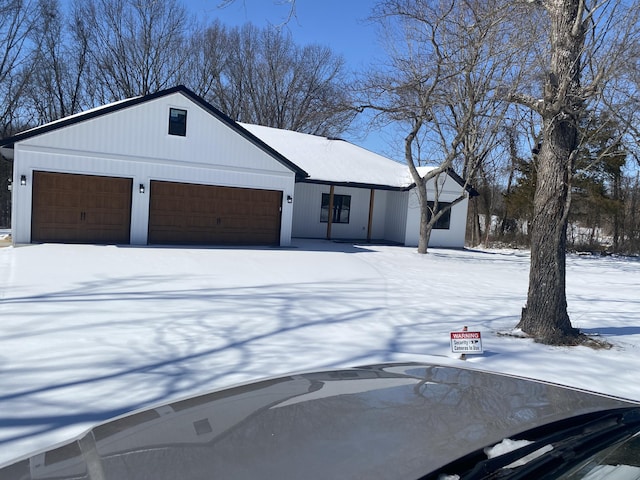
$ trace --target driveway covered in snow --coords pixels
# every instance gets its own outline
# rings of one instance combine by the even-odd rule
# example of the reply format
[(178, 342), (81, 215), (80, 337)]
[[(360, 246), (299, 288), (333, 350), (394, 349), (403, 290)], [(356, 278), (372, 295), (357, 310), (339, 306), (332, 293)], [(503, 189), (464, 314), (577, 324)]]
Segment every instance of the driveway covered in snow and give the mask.
[(428, 256), (418, 255), (413, 248), (297, 240), (292, 248), (233, 249), (229, 248), (160, 248), (46, 244), (0, 250), (0, 463), (66, 439), (103, 420), (127, 411), (245, 381), (295, 371), (401, 360), (462, 362), (450, 352), (449, 332), (465, 326), (482, 331), (485, 354), (467, 359), (470, 366), (534, 377), (633, 398), (640, 399), (640, 387), (636, 382), (640, 341), (640, 262), (629, 259), (569, 257), (569, 308), (574, 325), (588, 333), (604, 335), (615, 347), (609, 350), (549, 347), (509, 336), (525, 300), (528, 274), (528, 253), (515, 251), (432, 250)]

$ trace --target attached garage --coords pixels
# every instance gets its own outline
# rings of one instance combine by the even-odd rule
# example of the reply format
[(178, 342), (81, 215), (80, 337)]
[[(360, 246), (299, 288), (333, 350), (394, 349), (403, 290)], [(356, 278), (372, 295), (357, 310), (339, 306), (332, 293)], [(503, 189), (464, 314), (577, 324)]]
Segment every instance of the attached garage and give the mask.
[(145, 245), (149, 244), (248, 245), (288, 246), (291, 241), (294, 190), (296, 180), (307, 177), (307, 173), (264, 142), (185, 87), (179, 86), (167, 90), (110, 104), (28, 130), (8, 139), (0, 140), (0, 154), (14, 162), (12, 201), (12, 237), (15, 244), (55, 242)]
[(32, 242), (97, 243), (105, 243), (128, 244), (130, 237), (132, 178), (125, 178), (33, 171), (32, 206)]
[(162, 181), (151, 181), (148, 242), (152, 244), (206, 244), (229, 245), (278, 245), (280, 238), (282, 192), (278, 191), (181, 183)]

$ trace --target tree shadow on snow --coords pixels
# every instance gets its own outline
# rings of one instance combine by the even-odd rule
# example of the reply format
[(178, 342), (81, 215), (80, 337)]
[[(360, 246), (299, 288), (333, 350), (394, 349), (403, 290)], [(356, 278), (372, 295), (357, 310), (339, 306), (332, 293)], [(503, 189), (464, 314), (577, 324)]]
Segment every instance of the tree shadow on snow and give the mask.
[(580, 328), (581, 332), (587, 335), (617, 336), (640, 335), (640, 327), (629, 326), (627, 327), (609, 327), (587, 328)]
[[(308, 358), (314, 350), (326, 357), (326, 339), (319, 338), (315, 345), (312, 339), (326, 328), (348, 332), (349, 324), (382, 316), (382, 308), (370, 308), (370, 296), (380, 285), (352, 282), (277, 284), (221, 288), (173, 289), (174, 279), (170, 276), (155, 275), (146, 277), (112, 278), (81, 283), (73, 288), (36, 295), (1, 299), (6, 312), (19, 329), (5, 328), (0, 341), (15, 345), (25, 341), (42, 343), (43, 351), (56, 337), (78, 338), (79, 352), (50, 348), (44, 362), (31, 362), (27, 359), (8, 360), (0, 371), (0, 383), (6, 387), (0, 390), (0, 427), (13, 429), (0, 436), (0, 445), (39, 435), (69, 426), (103, 421), (132, 410), (205, 391), (244, 379), (264, 377), (284, 373), (292, 358)], [(126, 332), (128, 328), (140, 329), (141, 340)], [(88, 401), (78, 401), (73, 395), (79, 388)], [(106, 395), (117, 400), (104, 404), (99, 400)], [(91, 395), (95, 388), (98, 406), (92, 406)], [(34, 408), (13, 408), (32, 404)], [(89, 350), (81, 344), (91, 343)], [(128, 391), (140, 392), (139, 397)], [(42, 321), (45, 310), (47, 321)]]

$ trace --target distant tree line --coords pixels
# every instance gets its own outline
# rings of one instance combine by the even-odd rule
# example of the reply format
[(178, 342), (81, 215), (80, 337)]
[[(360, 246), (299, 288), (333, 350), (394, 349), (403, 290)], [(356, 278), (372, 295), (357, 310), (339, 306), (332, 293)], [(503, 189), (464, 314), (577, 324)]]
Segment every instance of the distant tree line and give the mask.
[[(580, 148), (575, 162), (566, 246), (569, 251), (609, 254), (640, 255), (640, 171), (638, 167), (637, 154), (632, 145), (626, 144), (619, 125), (612, 119), (601, 119), (597, 131), (585, 125), (585, 134), (590, 140)], [(468, 219), (467, 240), (468, 245), (501, 246), (529, 248), (531, 225), (533, 217), (533, 200), (537, 179), (537, 158), (539, 147), (531, 137), (531, 148), (526, 151), (516, 146), (512, 132), (506, 135), (505, 141), (511, 144), (503, 163), (496, 168), (494, 175), (476, 176), (475, 187), (481, 192), (481, 196), (471, 200)]]

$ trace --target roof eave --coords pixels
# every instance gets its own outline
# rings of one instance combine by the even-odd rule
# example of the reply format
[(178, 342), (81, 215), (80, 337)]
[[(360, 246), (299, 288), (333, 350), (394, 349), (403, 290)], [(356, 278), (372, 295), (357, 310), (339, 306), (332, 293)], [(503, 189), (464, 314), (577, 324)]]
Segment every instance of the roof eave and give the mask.
[[(469, 199), (480, 195), (475, 188), (471, 185), (466, 183), (463, 178), (456, 173), (453, 169), (450, 168), (445, 171), (458, 185), (466, 190), (469, 195)], [(416, 186), (415, 182), (413, 182), (405, 189), (409, 190), (415, 188)]]
[(325, 185), (367, 189), (395, 191), (405, 191), (410, 189), (410, 186), (399, 186), (368, 183), (362, 182), (340, 181), (318, 179), (304, 178), (296, 181), (299, 183), (304, 183)]
[(480, 195), (471, 184), (468, 183), (450, 167), (447, 171), (449, 176), (468, 192), (470, 198), (472, 198)]

